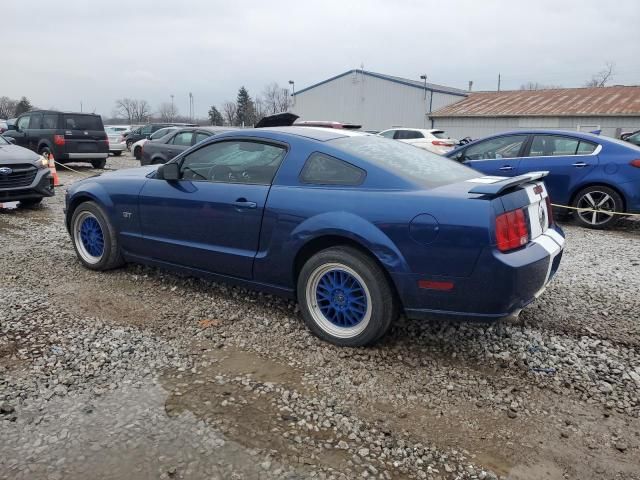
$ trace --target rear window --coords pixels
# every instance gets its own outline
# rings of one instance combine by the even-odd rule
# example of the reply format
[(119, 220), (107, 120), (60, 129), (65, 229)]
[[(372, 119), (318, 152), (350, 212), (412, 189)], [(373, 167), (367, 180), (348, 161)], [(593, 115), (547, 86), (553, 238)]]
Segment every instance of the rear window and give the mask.
[(63, 128), (66, 130), (104, 130), (101, 118), (96, 115), (64, 114), (63, 121)]
[(304, 183), (322, 185), (357, 185), (361, 184), (366, 175), (365, 171), (353, 165), (333, 157), (315, 151), (308, 159), (305, 164), (301, 173), (300, 178)]
[(439, 139), (447, 139), (449, 138), (447, 134), (443, 131), (432, 131), (431, 134), (435, 137)]
[(479, 177), (479, 173), (474, 170), (449, 159), (408, 144), (374, 136), (358, 136), (356, 137), (344, 137), (332, 140), (328, 143), (350, 154), (354, 155), (407, 180), (423, 187), (430, 188)]

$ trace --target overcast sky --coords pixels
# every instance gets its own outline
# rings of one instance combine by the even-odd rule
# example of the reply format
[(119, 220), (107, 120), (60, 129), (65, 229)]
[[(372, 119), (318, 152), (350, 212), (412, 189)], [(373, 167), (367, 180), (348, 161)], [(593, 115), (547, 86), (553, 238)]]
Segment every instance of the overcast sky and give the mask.
[(415, 79), (425, 72), (431, 82), (462, 88), (472, 79), (476, 90), (496, 88), (498, 72), (502, 74), (502, 89), (515, 89), (527, 81), (579, 87), (610, 60), (616, 63), (615, 84), (640, 84), (640, 1), (565, 0), (505, 1), (402, 0), (242, 1), (192, 0), (63, 0), (6, 0), (0, 11), (0, 94), (16, 98), (25, 95), (37, 106), (79, 111), (81, 100), (85, 109), (110, 116), (116, 98), (127, 97), (146, 99), (154, 109), (173, 94), (180, 113), (188, 114), (188, 92), (193, 92), (197, 116), (205, 116), (209, 106), (235, 98), (239, 86), (245, 85), (253, 97), (273, 80), (284, 86), (293, 79), (297, 90), (363, 64), (367, 70)]

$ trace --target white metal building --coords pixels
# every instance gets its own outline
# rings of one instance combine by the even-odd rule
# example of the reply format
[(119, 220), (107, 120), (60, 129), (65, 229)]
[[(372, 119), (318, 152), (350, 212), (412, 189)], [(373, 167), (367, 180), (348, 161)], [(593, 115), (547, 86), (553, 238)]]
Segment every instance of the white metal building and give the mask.
[(382, 130), (396, 126), (420, 128), (431, 128), (430, 113), (465, 98), (467, 92), (459, 89), (366, 71), (358, 69), (354, 69), (305, 88), (294, 93), (294, 103), (292, 111), (306, 121), (323, 120), (359, 124), (365, 130)]
[(526, 90), (495, 92), (484, 92), (470, 93), (467, 98), (433, 112), (431, 116), (435, 128), (443, 129), (453, 138), (462, 138), (468, 136), (475, 139), (492, 134), (511, 130), (540, 128), (574, 130), (590, 132), (600, 130), (601, 134), (618, 138), (622, 132), (640, 130), (640, 86), (613, 86), (598, 88), (573, 88), (530, 91)]

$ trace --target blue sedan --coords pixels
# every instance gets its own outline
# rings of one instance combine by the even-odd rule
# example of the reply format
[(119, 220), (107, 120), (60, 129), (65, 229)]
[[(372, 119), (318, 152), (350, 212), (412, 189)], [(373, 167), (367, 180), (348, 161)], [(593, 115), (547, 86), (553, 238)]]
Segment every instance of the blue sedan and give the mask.
[(308, 127), (252, 128), (220, 134), (189, 149), (164, 165), (123, 170), (85, 179), (70, 186), (66, 198), (66, 224), (79, 260), (90, 270), (107, 270), (131, 261), (157, 266), (192, 275), (230, 282), (299, 300), (304, 322), (315, 335), (339, 346), (369, 345), (382, 337), (401, 312), (409, 317), (493, 320), (514, 315), (541, 293), (558, 268), (564, 245), (563, 232), (554, 224), (542, 172), (509, 179), (488, 177), (456, 162), (400, 142), (350, 131)]
[(600, 229), (613, 226), (620, 217), (613, 213), (640, 213), (640, 148), (627, 142), (586, 133), (549, 130), (514, 131), (481, 139), (458, 148), (445, 155), (489, 175), (514, 176), (533, 171), (544, 170), (550, 172), (545, 181), (554, 203), (580, 209), (576, 211), (578, 220), (583, 226)]

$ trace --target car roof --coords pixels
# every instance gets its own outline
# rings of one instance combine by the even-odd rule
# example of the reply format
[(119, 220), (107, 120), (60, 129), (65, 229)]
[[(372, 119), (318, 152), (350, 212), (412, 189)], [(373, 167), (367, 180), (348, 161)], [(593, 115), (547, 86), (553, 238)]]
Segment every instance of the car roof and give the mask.
[(367, 133), (355, 131), (347, 129), (335, 129), (322, 127), (300, 126), (287, 126), (283, 127), (274, 127), (251, 129), (241, 129), (236, 133), (247, 133), (252, 136), (259, 136), (261, 132), (270, 132), (307, 138), (322, 142), (344, 137), (368, 135)]
[(52, 110), (35, 109), (24, 113), (20, 115), (23, 115), (29, 113), (40, 113), (63, 114), (78, 115), (97, 116), (101, 116), (99, 115), (94, 113), (84, 112), (64, 111)]

